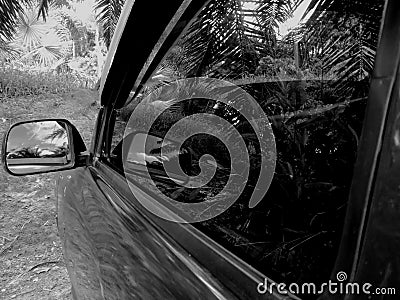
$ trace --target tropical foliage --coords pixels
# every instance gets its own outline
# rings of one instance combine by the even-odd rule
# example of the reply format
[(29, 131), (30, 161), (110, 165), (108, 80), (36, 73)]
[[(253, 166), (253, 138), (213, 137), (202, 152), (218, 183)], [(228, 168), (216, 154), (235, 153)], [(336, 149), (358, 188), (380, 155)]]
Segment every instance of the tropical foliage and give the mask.
[[(287, 0), (233, 1), (223, 0), (209, 2), (187, 33), (180, 47), (181, 60), (180, 69), (185, 76), (211, 75), (222, 77), (237, 78), (254, 74), (258, 62), (265, 57), (275, 59), (283, 54), (285, 46), (299, 41), (300, 53), (300, 64), (305, 67), (314, 66), (316, 61), (320, 63), (320, 74), (339, 74), (344, 80), (338, 83), (338, 88), (347, 89), (343, 84), (350, 79), (359, 80), (365, 78), (372, 68), (374, 54), (379, 28), (379, 20), (370, 17), (382, 10), (382, 3), (368, 0), (368, 4), (357, 1), (335, 0), (324, 1), (311, 0), (305, 14), (312, 12), (304, 26), (293, 31), (282, 40), (278, 39), (278, 25), (292, 16), (293, 12), (304, 0)], [(93, 31), (71, 14), (73, 8), (82, 1), (50, 0), (40, 0), (38, 4), (37, 15), (47, 16), (51, 5), (57, 9), (60, 22), (74, 38), (70, 39), (74, 43), (73, 51), (83, 50), (86, 44), (81, 42)], [(105, 44), (109, 45), (124, 2), (124, 0), (99, 0), (95, 2), (96, 14), (100, 32)], [(9, 1), (2, 0), (0, 4), (10, 14), (4, 14), (0, 29), (3, 42), (0, 47), (3, 56), (10, 53), (4, 42), (14, 34), (16, 24), (21, 21), (21, 15), (26, 5), (32, 1)], [(39, 57), (42, 63), (48, 63), (60, 55), (60, 47), (46, 44), (30, 55)], [(33, 22), (32, 13), (28, 18)], [(282, 47), (275, 47), (280, 43)], [(34, 23), (33, 27), (40, 24)]]
[(310, 63), (315, 59), (321, 60), (323, 67), (323, 71), (331, 70), (337, 75), (338, 81), (338, 87), (345, 93), (350, 87), (346, 85), (346, 82), (355, 81), (360, 81), (368, 78), (372, 71), (380, 27), (380, 16), (384, 5), (383, 1), (331, 1), (313, 1), (307, 11), (316, 9), (302, 29), (302, 50), (306, 63)]
[(25, 10), (25, 12), (20, 14), (18, 20), (18, 26), (14, 42), (22, 54), (21, 59), (34, 64), (44, 66), (52, 66), (57, 61), (67, 55), (72, 45), (70, 37), (70, 33), (66, 27), (61, 22), (57, 22), (56, 18), (49, 19), (47, 23), (37, 18), (37, 12), (34, 8), (30, 7)]
[[(14, 10), (16, 15), (13, 19), (14, 24), (11, 30), (6, 29), (0, 40), (0, 57), (1, 71), (3, 75), (0, 82), (0, 93), (5, 97), (30, 93), (36, 94), (41, 91), (64, 91), (72, 87), (94, 87), (100, 75), (106, 52), (106, 48), (101, 38), (100, 29), (95, 19), (94, 2), (90, 0), (86, 1), (73, 0), (69, 1), (53, 1), (50, 5), (47, 1), (24, 3), (19, 3)], [(35, 78), (47, 78), (50, 80), (36, 81)], [(14, 5), (14, 1), (8, 1), (8, 5)], [(60, 82), (57, 84), (57, 76)]]
[(24, 5), (32, 3), (30, 0), (17, 1), (11, 0), (0, 0), (0, 11), (2, 12), (0, 20), (0, 40), (4, 42), (5, 41), (11, 38), (15, 30), (16, 21), (20, 13), (23, 12)]

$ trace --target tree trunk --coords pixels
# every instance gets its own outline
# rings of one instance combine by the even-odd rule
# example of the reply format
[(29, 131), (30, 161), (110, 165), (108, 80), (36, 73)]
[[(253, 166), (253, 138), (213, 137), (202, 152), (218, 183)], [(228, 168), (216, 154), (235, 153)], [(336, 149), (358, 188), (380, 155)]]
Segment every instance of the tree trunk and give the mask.
[(76, 58), (76, 48), (75, 41), (76, 40), (72, 39), (72, 52), (73, 58)]
[(103, 64), (103, 56), (101, 52), (100, 42), (100, 38), (99, 25), (96, 26), (95, 39), (95, 44), (96, 42), (95, 50), (97, 58), (97, 77), (100, 78), (101, 76)]

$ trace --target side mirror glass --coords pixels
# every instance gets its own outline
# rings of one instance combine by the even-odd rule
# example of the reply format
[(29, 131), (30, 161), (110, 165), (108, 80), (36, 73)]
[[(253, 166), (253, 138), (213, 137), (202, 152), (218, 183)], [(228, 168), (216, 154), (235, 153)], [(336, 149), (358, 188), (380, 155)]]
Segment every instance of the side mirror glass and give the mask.
[(72, 139), (69, 128), (69, 123), (61, 120), (42, 120), (38, 121), (32, 121), (14, 124), (8, 132), (4, 141), (5, 145), (5, 153), (3, 153), (3, 161), (8, 172), (13, 175), (24, 175), (63, 170), (72, 168), (74, 164), (74, 157), (71, 142)]

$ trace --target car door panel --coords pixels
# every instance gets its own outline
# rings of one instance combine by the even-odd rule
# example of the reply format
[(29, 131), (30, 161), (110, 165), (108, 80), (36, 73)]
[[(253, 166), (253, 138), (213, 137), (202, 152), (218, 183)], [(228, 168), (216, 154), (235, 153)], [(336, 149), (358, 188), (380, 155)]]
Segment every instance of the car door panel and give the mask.
[(57, 192), (58, 230), (61, 240), (63, 243), (63, 252), (64, 258), (70, 277), (72, 288), (72, 293), (79, 295), (79, 299), (103, 299), (99, 265), (96, 255), (96, 250), (92, 241), (88, 227), (87, 210), (81, 210), (88, 207), (84, 204), (86, 199), (84, 195), (85, 186), (80, 184), (85, 182), (85, 168), (79, 168), (75, 170), (65, 172), (58, 177)]
[(166, 239), (151, 225), (142, 217), (132, 205), (115, 192), (108, 179), (101, 175), (95, 167), (75, 169), (73, 176), (66, 174), (59, 185), (59, 226), (62, 233), (65, 245), (65, 255), (67, 263), (73, 259), (75, 263), (68, 266), (75, 291), (79, 299), (234, 299), (235, 297), (226, 290), (203, 268), (199, 265), (184, 251)]
[[(108, 188), (114, 191), (116, 196), (113, 201), (115, 208), (121, 212), (121, 215), (128, 215), (134, 206), (135, 212), (156, 228), (156, 234), (173, 253), (191, 270), (205, 274), (209, 273), (214, 276), (208, 278), (218, 286), (218, 282), (214, 278), (223, 284), (224, 288), (229, 290), (228, 299), (276, 299), (299, 299), (289, 294), (278, 294), (274, 289), (272, 294), (260, 294), (257, 289), (258, 284), (267, 280), (271, 284), (271, 280), (234, 255), (207, 236), (191, 224), (182, 224), (169, 221), (158, 217), (147, 211), (133, 195), (130, 189), (137, 187), (136, 195), (140, 194), (151, 199), (151, 201), (157, 201), (157, 197), (151, 194), (137, 183), (128, 185), (124, 176), (104, 163), (99, 162), (95, 164), (101, 176), (109, 179), (108, 184), (113, 186)], [(204, 278), (197, 278), (196, 281), (204, 281)], [(184, 253), (191, 253), (187, 255)]]

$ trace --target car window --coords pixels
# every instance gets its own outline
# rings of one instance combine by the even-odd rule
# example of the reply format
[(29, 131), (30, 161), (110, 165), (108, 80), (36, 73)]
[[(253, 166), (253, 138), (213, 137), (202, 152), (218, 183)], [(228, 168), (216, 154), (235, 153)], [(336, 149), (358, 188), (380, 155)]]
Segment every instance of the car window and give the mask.
[[(276, 281), (291, 282), (323, 282), (328, 279), (336, 257), (342, 231), (348, 195), (368, 96), (370, 75), (373, 69), (384, 1), (377, 1), (371, 7), (365, 8), (358, 2), (312, 6), (313, 1), (303, 1), (301, 5), (289, 0), (280, 5), (264, 1), (212, 1), (205, 6), (186, 32), (168, 54), (136, 98), (130, 97), (123, 108), (116, 110), (109, 159), (111, 165), (150, 192), (177, 201), (177, 205), (210, 202), (217, 215), (209, 218), (210, 210), (199, 211), (192, 224), (245, 261)], [(254, 190), (265, 189), (265, 194), (255, 206), (249, 205)], [(171, 149), (153, 151), (167, 134)], [(145, 173), (132, 169), (129, 160), (137, 166), (146, 166)], [(178, 161), (182, 169), (167, 174), (165, 170), (175, 167)], [(221, 207), (217, 202), (235, 198), (230, 205)], [(129, 146), (124, 154), (124, 140), (130, 145), (136, 136), (135, 148)], [(237, 134), (241, 142), (236, 142)]]

